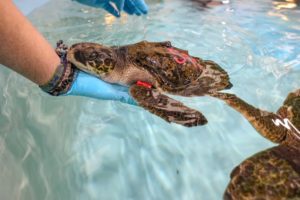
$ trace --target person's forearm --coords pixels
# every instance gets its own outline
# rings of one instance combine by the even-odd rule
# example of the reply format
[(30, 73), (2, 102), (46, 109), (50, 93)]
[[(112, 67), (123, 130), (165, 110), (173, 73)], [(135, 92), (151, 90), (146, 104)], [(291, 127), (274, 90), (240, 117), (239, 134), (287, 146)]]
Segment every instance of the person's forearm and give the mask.
[(16, 7), (11, 0), (0, 0), (0, 63), (10, 68), (29, 79), (37, 84), (42, 85), (48, 82), (51, 78), (60, 62), (59, 58), (52, 47), (21, 13)]

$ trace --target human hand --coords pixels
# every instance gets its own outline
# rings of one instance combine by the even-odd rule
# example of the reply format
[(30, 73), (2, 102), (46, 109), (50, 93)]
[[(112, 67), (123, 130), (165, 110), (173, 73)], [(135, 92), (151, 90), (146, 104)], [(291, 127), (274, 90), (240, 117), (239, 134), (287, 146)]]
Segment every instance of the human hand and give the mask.
[[(123, 10), (129, 14), (132, 15), (134, 14), (138, 15), (147, 14), (148, 10), (148, 8), (144, 0), (75, 0), (78, 2), (89, 6), (101, 8), (105, 9), (107, 11), (113, 15), (117, 17), (120, 17), (120, 14), (122, 10)], [(113, 6), (114, 3), (116, 7)]]
[(128, 88), (124, 86), (113, 84), (111, 84), (101, 80), (98, 78), (81, 71), (80, 70), (76, 78), (68, 92), (64, 95), (66, 95), (85, 96), (103, 100), (114, 100), (133, 105), (136, 105), (136, 103), (133, 99), (128, 93)]

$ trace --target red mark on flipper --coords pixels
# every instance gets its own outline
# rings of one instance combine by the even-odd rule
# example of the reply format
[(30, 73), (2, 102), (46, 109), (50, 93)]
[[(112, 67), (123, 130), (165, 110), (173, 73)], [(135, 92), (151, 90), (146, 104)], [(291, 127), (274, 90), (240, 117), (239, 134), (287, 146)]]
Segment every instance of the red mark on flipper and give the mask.
[(136, 85), (137, 84), (139, 86), (145, 87), (149, 89), (153, 88), (151, 87), (153, 86), (149, 83), (141, 81), (137, 81)]

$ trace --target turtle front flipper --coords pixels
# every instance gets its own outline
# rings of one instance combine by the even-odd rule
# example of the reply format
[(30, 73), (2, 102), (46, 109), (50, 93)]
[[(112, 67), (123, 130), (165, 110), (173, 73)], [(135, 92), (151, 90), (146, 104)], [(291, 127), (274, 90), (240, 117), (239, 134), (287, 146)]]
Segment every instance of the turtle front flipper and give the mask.
[(168, 122), (173, 122), (188, 127), (203, 125), (207, 123), (206, 119), (201, 113), (182, 104), (182, 103), (162, 94), (155, 89), (153, 89), (138, 85), (132, 85), (130, 88), (130, 93), (140, 106), (146, 109), (152, 113), (162, 118)]
[(232, 171), (230, 182), (224, 194), (224, 199), (236, 200), (257, 199), (300, 199), (300, 154), (299, 149), (291, 147), (287, 145), (280, 145), (256, 154), (244, 161)]
[(211, 93), (210, 96), (212, 96), (222, 100), (226, 102), (226, 103), (237, 111), (241, 113), (250, 123), (261, 135), (275, 143), (280, 143), (284, 141), (285, 140), (289, 130), (287, 129), (283, 126), (279, 126), (274, 123), (275, 120), (282, 120), (282, 117), (278, 115), (271, 112), (261, 110), (249, 104), (240, 98), (233, 94), (216, 92), (218, 93)]
[(278, 116), (279, 115), (283, 118), (287, 118), (299, 131), (300, 129), (300, 89), (299, 89), (294, 92), (289, 93), (283, 104), (284, 104), (282, 107), (281, 106), (277, 112)]

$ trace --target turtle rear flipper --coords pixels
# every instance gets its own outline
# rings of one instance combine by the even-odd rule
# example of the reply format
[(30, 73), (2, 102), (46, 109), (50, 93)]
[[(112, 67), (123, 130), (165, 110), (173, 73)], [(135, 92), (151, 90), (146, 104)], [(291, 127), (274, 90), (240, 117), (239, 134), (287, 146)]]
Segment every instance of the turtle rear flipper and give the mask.
[(251, 199), (300, 199), (300, 153), (298, 149), (285, 145), (279, 145), (254, 155), (244, 161), (231, 172), (231, 180), (224, 194), (224, 199), (232, 200)]
[(204, 60), (203, 62), (206, 70), (205, 69), (205, 74), (201, 75), (200, 80), (199, 78), (200, 85), (207, 85), (207, 87), (209, 90), (209, 92), (218, 91), (225, 89), (229, 89), (232, 87), (232, 83), (230, 82), (230, 78), (227, 72), (216, 63), (212, 61), (208, 60)]
[(232, 83), (230, 82), (230, 78), (227, 72), (223, 69), (216, 63), (212, 61), (208, 60), (202, 60), (196, 57), (192, 57), (195, 59), (202, 70), (202, 72), (200, 76), (194, 81), (184, 88), (180, 93), (184, 96), (201, 96), (226, 89), (230, 89), (232, 87)]
[(168, 122), (173, 122), (185, 126), (190, 127), (194, 126), (203, 125), (207, 123), (206, 118), (199, 112), (193, 109), (189, 108), (182, 103), (162, 94), (155, 89), (148, 88), (143, 86), (135, 85), (130, 86), (130, 93), (140, 106), (146, 109), (152, 113), (162, 118)]
[(294, 92), (289, 93), (283, 104), (283, 106), (278, 109), (277, 114), (281, 116), (282, 118), (286, 118), (290, 120), (295, 127), (299, 130), (300, 130), (300, 89), (299, 89)]

